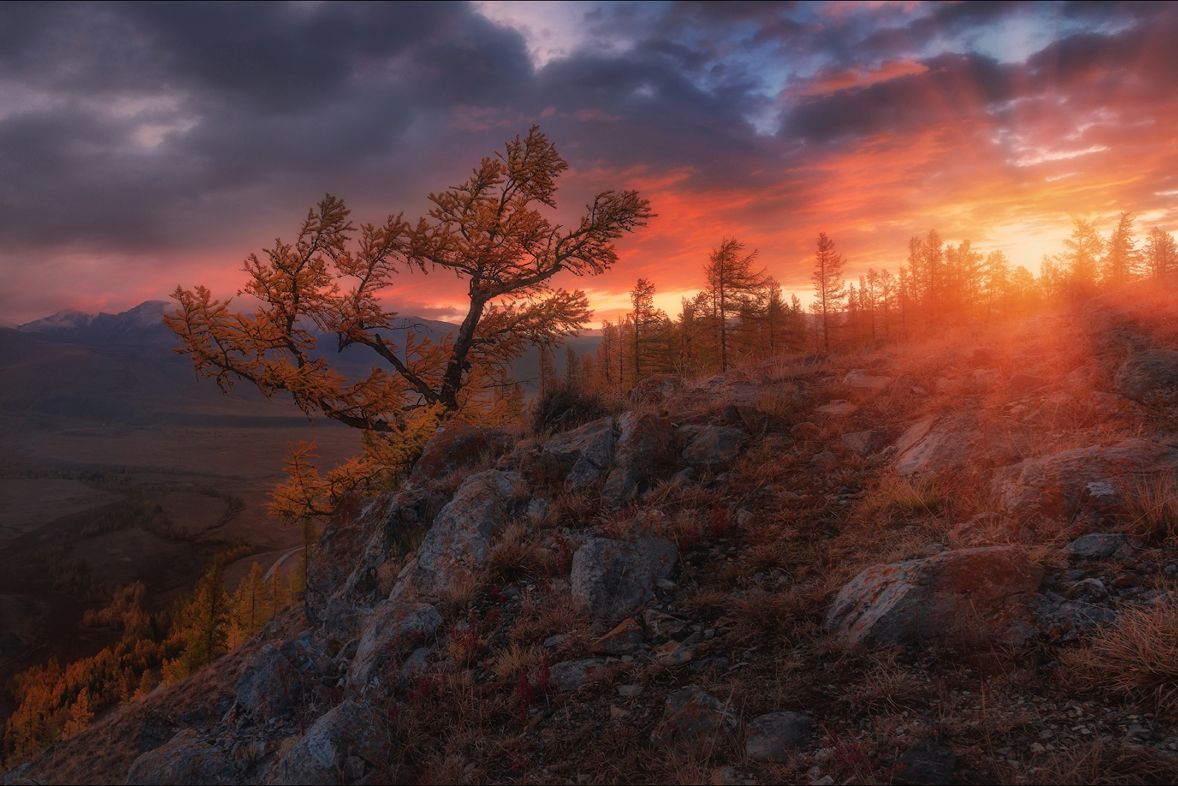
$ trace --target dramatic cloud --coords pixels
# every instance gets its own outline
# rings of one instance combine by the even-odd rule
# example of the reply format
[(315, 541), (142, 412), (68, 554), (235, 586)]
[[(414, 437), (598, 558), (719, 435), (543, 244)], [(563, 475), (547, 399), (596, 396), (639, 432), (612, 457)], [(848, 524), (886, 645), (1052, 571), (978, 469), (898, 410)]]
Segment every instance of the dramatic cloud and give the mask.
[[(573, 167), (562, 182), (561, 203), (572, 211), (601, 188), (641, 187), (660, 217), (625, 243), (618, 268), (584, 284), (604, 318), (625, 306), (624, 294), (639, 274), (654, 280), (668, 309), (701, 284), (700, 265), (719, 240), (732, 235), (761, 250), (763, 263), (789, 288), (805, 293), (813, 236), (827, 230), (847, 254), (853, 271), (902, 263), (907, 237), (934, 226), (950, 239), (969, 237), (1035, 270), (1041, 254), (1056, 251), (1073, 214), (1108, 222), (1120, 209), (1134, 209), (1149, 225), (1178, 226), (1178, 150), (1172, 129), (1178, 116), (1178, 10), (1168, 4), (972, 3), (901, 4), (477, 3), (6, 4), (0, 30), (0, 321), (17, 322), (65, 307), (118, 309), (198, 281), (231, 295), (240, 283), (239, 259), (291, 230), (303, 211), (326, 191), (342, 195), (362, 220), (426, 210), (425, 194), (460, 180), (479, 157), (539, 121)], [(451, 281), (415, 275), (398, 293), (397, 306), (427, 316), (450, 315), (462, 296)]]

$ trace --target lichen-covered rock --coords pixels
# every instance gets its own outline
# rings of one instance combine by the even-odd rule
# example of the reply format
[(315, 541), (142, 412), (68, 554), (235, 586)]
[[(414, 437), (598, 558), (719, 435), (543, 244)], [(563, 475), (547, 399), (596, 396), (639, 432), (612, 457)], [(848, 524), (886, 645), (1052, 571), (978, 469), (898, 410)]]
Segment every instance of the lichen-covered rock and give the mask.
[(288, 748), (273, 766), (268, 779), (272, 784), (329, 784), (358, 782), (373, 770), (384, 765), (390, 759), (391, 741), (384, 719), (369, 705), (361, 702), (345, 701), (322, 716), (309, 727), (304, 735)]
[(416, 560), (407, 565), (390, 597), (404, 597), (413, 589), (428, 596), (471, 574), (484, 564), (492, 548), (494, 539), (508, 521), (521, 510), (526, 502), (528, 487), (520, 473), (489, 470), (470, 476), (438, 514), (417, 550)]
[(662, 719), (652, 734), (652, 741), (661, 746), (684, 748), (711, 741), (735, 727), (735, 722), (725, 706), (716, 698), (697, 686), (689, 685), (674, 691), (668, 695)]
[(954, 470), (962, 466), (973, 457), (970, 438), (977, 421), (970, 413), (959, 416), (941, 419), (931, 416), (922, 419), (911, 425), (897, 441), (895, 467), (900, 475), (907, 476), (924, 473), (938, 473)]
[(646, 537), (634, 542), (629, 542), (603, 538), (593, 538), (578, 549), (573, 558), (570, 581), (574, 599), (593, 616), (609, 620), (616, 620), (631, 614), (652, 597), (658, 581), (670, 577), (678, 557), (677, 549), (673, 543), (662, 538)]
[(1118, 371), (1115, 382), (1118, 391), (1127, 397), (1141, 403), (1149, 403), (1159, 397), (1178, 390), (1178, 351), (1166, 350), (1151, 350), (1138, 353), (1127, 360)]
[(1073, 519), (1085, 512), (1097, 520), (1123, 512), (1126, 499), (1136, 491), (1135, 486), (1147, 478), (1167, 475), (1178, 478), (1178, 450), (1163, 444), (1133, 437), (1117, 444), (1073, 449), (1023, 461), (994, 473), (993, 488), (1004, 509), (1011, 513), (1031, 513)]
[(789, 761), (793, 750), (812, 736), (814, 728), (813, 718), (809, 714), (796, 712), (785, 711), (765, 714), (750, 721), (746, 737), (746, 756), (756, 761), (785, 763)]
[(668, 419), (652, 415), (627, 412), (617, 419), (617, 441), (613, 459), (614, 465), (607, 476), (602, 492), (602, 501), (609, 507), (617, 507), (631, 501), (654, 480), (665, 476), (674, 469), (676, 457), (675, 444), (675, 427)]
[(388, 682), (388, 673), (394, 673), (401, 659), (432, 638), (444, 621), (434, 606), (424, 603), (408, 603), (384, 601), (372, 611), (348, 673), (348, 685), (362, 689), (376, 682)]
[(566, 692), (572, 692), (578, 690), (603, 674), (606, 667), (606, 661), (602, 658), (587, 658), (573, 661), (566, 661), (554, 664), (549, 671), (549, 685), (557, 691)]
[(195, 729), (184, 729), (163, 745), (141, 755), (133, 762), (127, 776), (126, 784), (234, 784), (242, 781), (242, 769), (227, 752), (219, 749), (204, 739)]
[(1037, 588), (1043, 571), (1018, 546), (995, 546), (945, 551), (930, 557), (874, 566), (865, 570), (840, 590), (826, 617), (826, 626), (845, 647), (853, 648), (870, 643), (913, 644), (928, 641), (950, 641), (963, 632), (1012, 639), (1027, 616), (1027, 603)]
[(739, 456), (748, 436), (742, 430), (730, 427), (711, 425), (689, 425), (679, 428), (679, 438), (683, 444), (682, 457), (686, 463), (697, 468), (715, 471), (727, 468)]
[(1107, 559), (1116, 555), (1119, 550), (1128, 545), (1129, 541), (1128, 536), (1122, 533), (1089, 533), (1073, 540), (1067, 547), (1068, 553), (1071, 557), (1081, 559)]

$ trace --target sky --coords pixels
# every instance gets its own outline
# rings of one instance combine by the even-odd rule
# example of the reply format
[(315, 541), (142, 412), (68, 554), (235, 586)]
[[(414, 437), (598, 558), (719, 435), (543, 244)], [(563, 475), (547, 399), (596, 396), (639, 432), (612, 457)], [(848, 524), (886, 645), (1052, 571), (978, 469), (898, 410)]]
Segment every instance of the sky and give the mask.
[[(366, 4), (294, 3), (0, 4), (0, 323), (15, 324), (64, 309), (117, 311), (199, 282), (230, 296), (243, 284), (243, 257), (293, 233), (306, 210), (328, 191), (347, 200), (357, 221), (381, 222), (388, 213), (425, 214), (428, 194), (464, 180), (477, 161), (538, 122), (571, 165), (560, 182), (558, 216), (568, 220), (599, 190), (637, 188), (650, 199), (658, 218), (619, 244), (620, 262), (603, 276), (553, 281), (586, 289), (598, 319), (617, 317), (639, 275), (656, 283), (658, 304), (674, 314), (681, 298), (703, 287), (702, 268), (711, 249), (730, 236), (759, 251), (760, 265), (805, 301), (817, 232), (832, 235), (852, 274), (904, 264), (908, 237), (936, 228), (944, 238), (999, 250), (1035, 272), (1043, 254), (1060, 251), (1074, 216), (1092, 218), (1107, 233), (1120, 210), (1135, 211), (1140, 235), (1153, 225), (1178, 230), (1178, 3), (440, 3)], [(455, 318), (464, 293), (452, 277), (417, 275), (396, 286), (388, 303), (403, 314)]]

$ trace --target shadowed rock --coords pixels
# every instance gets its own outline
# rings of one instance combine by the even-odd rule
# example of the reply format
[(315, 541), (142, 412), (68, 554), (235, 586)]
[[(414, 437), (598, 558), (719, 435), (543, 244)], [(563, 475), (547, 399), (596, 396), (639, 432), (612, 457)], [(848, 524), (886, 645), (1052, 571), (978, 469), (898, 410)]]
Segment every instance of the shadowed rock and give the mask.
[(1130, 399), (1143, 403), (1148, 403), (1163, 395), (1174, 392), (1178, 387), (1178, 351), (1166, 350), (1151, 350), (1136, 354), (1125, 362), (1118, 371), (1115, 380), (1116, 389)]
[(690, 425), (679, 428), (679, 436), (684, 445), (682, 453), (683, 460), (688, 464), (695, 467), (714, 471), (726, 468), (738, 457), (746, 441), (746, 433), (736, 428), (711, 425)]
[(349, 686), (364, 687), (377, 680), (387, 681), (387, 673), (397, 666), (397, 661), (434, 636), (442, 624), (442, 617), (433, 606), (423, 603), (406, 604), (385, 600), (373, 610), (356, 651), (348, 676)]
[(238, 784), (242, 778), (241, 769), (228, 753), (203, 740), (195, 729), (184, 729), (165, 744), (138, 757), (131, 766), (125, 783), (132, 784), (157, 784), (166, 783), (189, 784)]
[(757, 717), (749, 723), (746, 741), (746, 754), (751, 760), (784, 763), (790, 760), (793, 749), (810, 738), (813, 733), (814, 724), (811, 716), (805, 713), (784, 711), (765, 714)]
[(655, 587), (659, 579), (669, 578), (677, 560), (677, 549), (673, 543), (662, 538), (648, 537), (633, 543), (605, 538), (593, 538), (576, 551), (573, 560), (570, 580), (573, 598), (595, 617), (611, 620), (619, 619), (632, 613), (653, 597)]
[(345, 701), (319, 718), (306, 732), (275, 764), (267, 781), (274, 784), (326, 784), (358, 782), (370, 772), (388, 761), (391, 743), (384, 720), (372, 707), (365, 703)]

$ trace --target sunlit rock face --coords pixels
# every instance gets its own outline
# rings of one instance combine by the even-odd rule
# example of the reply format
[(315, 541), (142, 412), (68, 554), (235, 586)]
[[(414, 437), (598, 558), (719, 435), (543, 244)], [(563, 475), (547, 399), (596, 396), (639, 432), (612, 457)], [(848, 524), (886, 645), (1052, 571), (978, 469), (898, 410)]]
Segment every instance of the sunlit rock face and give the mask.
[(1011, 639), (1019, 637), (1018, 623), (1028, 617), (1024, 606), (1039, 584), (1043, 572), (1019, 546), (996, 546), (943, 552), (927, 558), (874, 566), (863, 571), (839, 592), (826, 616), (826, 626), (846, 648), (885, 643), (911, 645), (926, 642), (951, 643), (959, 636), (984, 634)]
[(1164, 477), (1178, 478), (1178, 451), (1168, 445), (1133, 437), (1113, 445), (1099, 445), (1062, 451), (1045, 456), (1029, 459), (996, 472), (991, 488), (1006, 512), (1017, 515), (1037, 514), (1077, 521), (1083, 518), (1093, 524), (1124, 512), (1126, 502), (1142, 483)]

